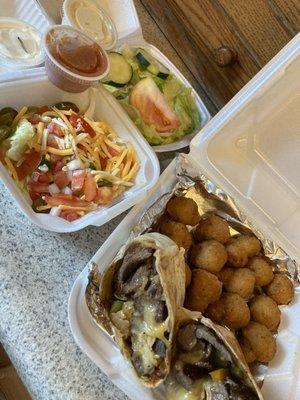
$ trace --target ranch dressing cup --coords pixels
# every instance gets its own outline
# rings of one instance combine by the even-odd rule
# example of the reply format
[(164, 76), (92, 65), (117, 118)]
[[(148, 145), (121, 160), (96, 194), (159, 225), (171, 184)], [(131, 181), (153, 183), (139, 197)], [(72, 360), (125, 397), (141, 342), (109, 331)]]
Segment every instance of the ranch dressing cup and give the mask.
[(65, 0), (63, 4), (62, 11), (63, 23), (80, 30), (90, 37), (99, 44), (106, 50), (112, 49), (115, 45), (117, 41), (117, 33), (115, 25), (110, 17), (100, 6), (98, 0)]
[(31, 25), (23, 21), (13, 18), (8, 18), (4, 17), (0, 19), (0, 65), (10, 69), (16, 70), (26, 68), (34, 67), (43, 63), (44, 59), (41, 43), (41, 36), (38, 30)]
[(43, 43), (45, 50), (45, 67), (49, 80), (55, 85), (64, 91), (77, 93), (82, 92), (106, 76), (109, 70), (109, 60), (105, 50), (88, 36), (78, 30), (67, 26), (57, 25), (49, 28), (45, 33), (43, 39)]

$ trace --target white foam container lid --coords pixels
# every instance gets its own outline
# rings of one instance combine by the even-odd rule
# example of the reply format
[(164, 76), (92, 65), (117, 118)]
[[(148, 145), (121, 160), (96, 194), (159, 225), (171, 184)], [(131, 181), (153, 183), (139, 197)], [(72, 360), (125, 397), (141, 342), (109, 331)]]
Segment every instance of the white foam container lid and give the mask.
[(140, 134), (135, 126), (118, 103), (103, 88), (93, 89), (77, 94), (64, 92), (51, 83), (43, 71), (42, 73), (11, 81), (0, 83), (1, 96), (0, 101), (0, 108), (10, 106), (19, 109), (25, 105), (49, 105), (63, 101), (70, 101), (76, 103), (79, 108), (84, 110), (88, 107), (90, 99), (90, 90), (94, 90), (95, 98), (95, 107), (94, 118), (105, 121), (115, 130), (119, 137), (131, 143), (135, 149), (140, 163), (140, 167), (135, 179), (135, 184), (110, 204), (91, 212), (71, 223), (63, 219), (49, 214), (35, 213), (31, 207), (31, 200), (18, 187), (4, 166), (0, 162), (0, 177), (24, 213), (32, 222), (45, 229), (57, 232), (70, 232), (79, 230), (89, 225), (100, 226), (126, 210), (142, 199), (158, 180), (160, 170), (157, 158), (150, 146)]
[[(148, 51), (150, 54), (164, 65), (188, 87), (192, 89), (192, 95), (195, 100), (197, 106), (201, 117), (201, 127), (205, 126), (211, 117), (206, 107), (200, 97), (187, 80), (168, 58), (163, 55), (155, 46), (151, 45), (144, 40), (141, 27), (135, 6), (133, 0), (93, 0), (97, 5), (98, 3), (105, 12), (110, 16), (116, 27), (118, 38), (116, 45), (117, 50), (121, 48), (123, 44), (128, 44), (133, 47), (141, 47)], [(195, 135), (199, 133), (200, 129), (193, 133), (185, 136), (182, 139), (170, 144), (157, 146), (153, 146), (154, 152), (165, 152), (178, 150), (188, 146)], [(68, 21), (63, 19), (63, 23)]]
[[(300, 156), (300, 121), (299, 117), (300, 99), (300, 34), (299, 34), (247, 84), (192, 141), (190, 154), (191, 160), (207, 176), (233, 197), (239, 206), (263, 233), (267, 237), (275, 241), (299, 263), (300, 259), (300, 203), (299, 199), (300, 191), (299, 164)], [(69, 323), (76, 342), (81, 348), (124, 393), (134, 400), (153, 400), (162, 398), (161, 392), (153, 392), (143, 387), (133, 375), (114, 343), (94, 322), (88, 310), (85, 300), (85, 290), (88, 280), (88, 265), (76, 280), (69, 298)], [(262, 390), (266, 400), (300, 400), (300, 318), (300, 291), (296, 290), (295, 300), (290, 305), (282, 307), (282, 317), (277, 340), (277, 354), (269, 365)], [(161, 196), (172, 188), (175, 182), (175, 162), (172, 162), (162, 175), (146, 200), (134, 208), (110, 236), (92, 259), (103, 270), (108, 266), (121, 246), (126, 242), (132, 228), (146, 209)]]
[[(54, 22), (41, 10), (36, 0), (31, 0), (3, 1), (1, 2), (0, 13), (0, 17), (6, 17), (19, 19), (28, 23), (29, 24), (34, 26), (40, 33), (42, 36), (43, 32)], [(41, 70), (42, 67), (40, 66), (12, 71), (4, 66), (0, 66), (0, 82), (5, 81), (11, 80), (25, 75), (29, 76), (36, 73)]]

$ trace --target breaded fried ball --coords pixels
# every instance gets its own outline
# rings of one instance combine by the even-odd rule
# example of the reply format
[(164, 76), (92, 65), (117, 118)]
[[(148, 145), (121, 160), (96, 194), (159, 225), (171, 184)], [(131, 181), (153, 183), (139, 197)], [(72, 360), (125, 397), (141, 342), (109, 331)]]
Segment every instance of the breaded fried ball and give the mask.
[(201, 219), (194, 232), (196, 238), (199, 243), (204, 240), (208, 240), (213, 239), (223, 244), (225, 244), (230, 238), (230, 232), (228, 222), (218, 216), (214, 215), (209, 215), (208, 217)]
[(272, 282), (267, 286), (266, 287), (266, 294), (272, 298), (277, 304), (281, 305), (290, 303), (293, 298), (294, 298), (294, 287), (292, 281), (284, 274), (276, 273), (278, 274), (274, 274), (274, 278)]
[(187, 264), (186, 262), (185, 264), (185, 278), (186, 276), (185, 283), (185, 287), (188, 287), (190, 285), (192, 277), (192, 274), (191, 270)]
[(239, 340), (239, 344), (240, 346), (247, 363), (249, 364), (255, 361), (256, 359), (255, 353), (253, 351), (247, 339), (243, 337), (242, 336)]
[(247, 326), (250, 320), (250, 311), (246, 302), (242, 297), (236, 294), (232, 293), (222, 293), (220, 300), (216, 302), (209, 305), (205, 313), (205, 315), (211, 319), (215, 322), (220, 324), (225, 325), (232, 330), (239, 329), (243, 327)]
[(225, 310), (224, 314), (223, 323), (225, 325), (232, 330), (239, 329), (243, 327), (247, 326), (250, 320), (250, 311), (248, 306), (246, 302), (242, 297), (235, 293), (223, 293), (220, 299), (221, 302), (224, 302), (224, 306)]
[(163, 219), (160, 225), (160, 233), (161, 233), (167, 236), (171, 239), (180, 247), (182, 247), (187, 250), (192, 244), (192, 236), (185, 225), (184, 224), (167, 219)]
[(274, 275), (272, 270), (272, 266), (266, 259), (262, 257), (257, 256), (252, 258), (248, 261), (247, 267), (253, 271), (255, 275), (255, 281), (256, 285), (260, 286), (264, 286), (269, 284), (273, 279)]
[(216, 276), (204, 270), (200, 269), (195, 269), (197, 270), (192, 270), (192, 278), (190, 286), (187, 289), (185, 303), (185, 307), (193, 311), (197, 311), (204, 312), (208, 305), (216, 301), (220, 298), (222, 290), (222, 284)]
[(277, 304), (274, 300), (267, 296), (263, 295), (258, 295), (252, 299), (249, 306), (250, 310), (251, 318), (252, 320), (261, 324), (267, 327), (271, 331), (275, 331), (277, 328), (280, 322), (281, 313), (279, 308)]
[(253, 236), (239, 235), (238, 236), (231, 238), (226, 245), (226, 249), (228, 253), (228, 265), (238, 268), (244, 267), (248, 263), (248, 258), (252, 257), (256, 255), (260, 252), (261, 246), (260, 241)]
[(234, 270), (231, 276), (224, 285), (227, 292), (235, 293), (246, 299), (250, 297), (254, 291), (255, 279), (255, 275), (250, 269), (246, 268), (239, 268)]
[(220, 243), (214, 240), (209, 240), (192, 246), (190, 257), (191, 262), (195, 267), (203, 269), (213, 273), (218, 273), (222, 268), (225, 264), (227, 260), (227, 253), (225, 247)]
[(267, 363), (271, 361), (274, 357), (276, 352), (276, 342), (270, 331), (263, 325), (257, 322), (251, 321), (246, 327), (242, 329), (242, 334), (244, 338), (246, 338), (251, 348), (254, 353), (257, 360), (263, 363)]
[(213, 303), (208, 306), (205, 312), (205, 316), (206, 316), (215, 322), (219, 324), (221, 324), (223, 320), (225, 312), (225, 309), (224, 304), (221, 300), (217, 300), (219, 301)]
[(173, 197), (168, 201), (166, 208), (169, 215), (174, 221), (193, 226), (197, 224), (200, 220), (200, 216), (198, 211), (198, 207), (196, 203), (193, 199), (184, 197)]
[(235, 270), (236, 270), (235, 268), (225, 267), (217, 274), (217, 275), (219, 279), (223, 284), (224, 288), (226, 283), (227, 284), (229, 282), (233, 275)]

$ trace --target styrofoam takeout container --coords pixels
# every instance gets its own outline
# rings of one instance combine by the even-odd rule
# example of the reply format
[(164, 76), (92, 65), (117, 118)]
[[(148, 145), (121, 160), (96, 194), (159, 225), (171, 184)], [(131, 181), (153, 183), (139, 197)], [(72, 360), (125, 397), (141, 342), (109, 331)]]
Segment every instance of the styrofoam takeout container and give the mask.
[[(234, 198), (237, 204), (264, 236), (274, 241), (300, 264), (300, 163), (300, 113), (300, 33), (246, 85), (192, 141), (189, 157), (198, 169)], [(162, 398), (161, 392), (152, 392), (141, 385), (133, 375), (114, 343), (94, 322), (88, 310), (85, 300), (85, 291), (88, 280), (89, 264), (76, 280), (69, 298), (69, 323), (76, 342), (81, 348), (123, 392), (133, 399), (157, 400)], [(263, 386), (263, 393), (266, 400), (300, 400), (300, 292), (298, 289), (293, 303), (282, 308), (282, 318), (277, 339), (277, 352), (268, 369)], [(132, 228), (144, 212), (163, 194), (171, 190), (175, 182), (175, 162), (172, 162), (162, 175), (144, 203), (136, 206), (110, 236), (92, 259), (103, 270), (108, 266), (121, 246), (126, 242)]]
[[(89, 0), (99, 5), (111, 18), (115, 25), (118, 36), (115, 46), (112, 50), (119, 51), (125, 43), (131, 47), (142, 48), (164, 65), (178, 78), (183, 82), (185, 86), (192, 89), (192, 95), (194, 98), (201, 117), (201, 127), (205, 126), (211, 116), (198, 94), (187, 80), (168, 58), (163, 55), (156, 47), (146, 42), (142, 35), (142, 31), (138, 16), (134, 5), (133, 0)], [(193, 133), (185, 136), (182, 139), (170, 144), (157, 146), (153, 146), (154, 152), (167, 152), (181, 149), (189, 145), (192, 138), (199, 133), (200, 129)], [(67, 24), (69, 21), (63, 13), (63, 22)]]
[(135, 179), (135, 184), (110, 204), (93, 211), (73, 222), (69, 222), (63, 219), (49, 214), (35, 213), (31, 207), (31, 201), (27, 195), (19, 189), (5, 167), (0, 162), (0, 177), (18, 204), (20, 208), (30, 220), (45, 229), (58, 232), (69, 232), (76, 231), (90, 225), (100, 226), (126, 210), (141, 200), (154, 185), (158, 179), (160, 170), (157, 158), (150, 146), (140, 134), (135, 126), (118, 103), (101, 87), (97, 89), (93, 88), (83, 93), (68, 93), (59, 89), (51, 83), (44, 72), (21, 79), (0, 83), (1, 96), (0, 101), (0, 109), (4, 107), (9, 106), (19, 109), (25, 105), (49, 105), (64, 101), (74, 102), (80, 109), (84, 110), (88, 107), (91, 95), (90, 91), (94, 91), (95, 99), (95, 107), (94, 118), (108, 123), (117, 133), (123, 139), (130, 142), (134, 147), (140, 162), (140, 167)]
[[(0, 9), (0, 17), (16, 18), (25, 22), (35, 27), (40, 33), (42, 35), (45, 30), (53, 23), (49, 17), (45, 15), (35, 0), (20, 0), (16, 1), (2, 1)], [(29, 76), (33, 73), (34, 74), (41, 70), (42, 66), (38, 66), (29, 68), (22, 68), (17, 71), (13, 71), (9, 68), (4, 66), (0, 66), (0, 82), (15, 79), (15, 78), (24, 76), (24, 74)]]

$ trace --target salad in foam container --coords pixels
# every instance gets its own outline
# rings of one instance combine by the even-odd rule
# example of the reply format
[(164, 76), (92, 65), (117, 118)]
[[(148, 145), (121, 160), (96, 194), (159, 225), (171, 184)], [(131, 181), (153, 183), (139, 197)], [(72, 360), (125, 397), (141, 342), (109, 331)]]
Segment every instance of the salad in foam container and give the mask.
[[(84, 19), (81, 24), (77, 23), (76, 27), (89, 34), (85, 27), (89, 25), (87, 19), (92, 18), (92, 14), (87, 10), (97, 7), (108, 14), (115, 25), (118, 38), (114, 46), (107, 47), (110, 65), (109, 75), (102, 79), (103, 86), (117, 99), (144, 137), (156, 152), (167, 151), (173, 151), (189, 145), (190, 141), (208, 121), (210, 117), (209, 113), (198, 95), (189, 83), (169, 60), (155, 47), (147, 43), (143, 38), (137, 14), (132, 0), (119, 1), (115, 0), (99, 2), (95, 0), (65, 0), (63, 8), (64, 17), (63, 22), (73, 26), (72, 19), (67, 17), (70, 13)], [(93, 38), (95, 34), (93, 29)]]

